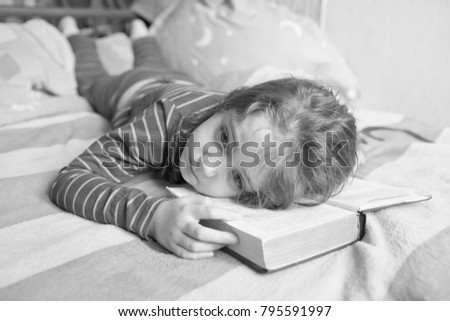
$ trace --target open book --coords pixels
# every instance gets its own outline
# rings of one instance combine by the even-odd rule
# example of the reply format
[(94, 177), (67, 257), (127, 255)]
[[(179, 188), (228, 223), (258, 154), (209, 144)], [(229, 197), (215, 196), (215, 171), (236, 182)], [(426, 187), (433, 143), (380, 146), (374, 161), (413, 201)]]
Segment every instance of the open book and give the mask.
[[(235, 233), (239, 239), (238, 244), (228, 246), (225, 250), (257, 270), (263, 272), (276, 270), (312, 259), (352, 244), (363, 238), (365, 226), (365, 212), (407, 203), (423, 201), (431, 198), (430, 196), (418, 194), (406, 189), (387, 186), (358, 179), (354, 179), (339, 195), (330, 199), (327, 203), (316, 206), (309, 206), (295, 205), (285, 210), (252, 209), (235, 203), (228, 199), (214, 199), (215, 206), (244, 214), (244, 219), (236, 221), (207, 220), (200, 222), (206, 226)], [(174, 196), (181, 197), (196, 194), (194, 190), (183, 187), (166, 187)]]

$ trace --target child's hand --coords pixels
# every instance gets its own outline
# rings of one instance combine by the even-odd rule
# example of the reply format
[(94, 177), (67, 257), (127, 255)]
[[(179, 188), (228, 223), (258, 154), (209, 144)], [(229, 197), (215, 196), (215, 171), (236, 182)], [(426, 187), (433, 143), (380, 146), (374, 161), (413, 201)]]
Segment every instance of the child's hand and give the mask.
[(238, 242), (237, 238), (234, 234), (205, 227), (199, 224), (199, 221), (204, 219), (235, 220), (241, 218), (239, 214), (229, 211), (211, 207), (211, 199), (201, 196), (190, 196), (166, 201), (160, 204), (151, 221), (150, 230), (151, 235), (155, 239), (164, 247), (180, 257), (190, 259), (199, 259), (213, 256), (213, 251), (218, 249), (228, 244), (234, 244)]

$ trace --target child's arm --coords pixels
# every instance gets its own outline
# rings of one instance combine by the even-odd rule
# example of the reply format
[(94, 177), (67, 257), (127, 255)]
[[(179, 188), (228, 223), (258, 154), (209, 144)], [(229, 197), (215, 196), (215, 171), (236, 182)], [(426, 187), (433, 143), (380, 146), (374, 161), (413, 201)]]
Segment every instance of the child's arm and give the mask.
[[(102, 137), (60, 172), (50, 190), (50, 195), (53, 202), (65, 210), (96, 222), (113, 224), (135, 233), (144, 239), (155, 238), (165, 247), (183, 257), (187, 257), (168, 243), (175, 230), (186, 232), (186, 225), (173, 225), (169, 222), (177, 221), (176, 216), (186, 217), (186, 210), (180, 210), (182, 201), (150, 196), (139, 190), (121, 185), (138, 174), (155, 170), (161, 171), (166, 170), (169, 163), (168, 154), (169, 142), (168, 133), (178, 123), (182, 113), (187, 113), (208, 108), (219, 99), (216, 95), (207, 95), (202, 91), (189, 91), (189, 95), (182, 95), (183, 99), (177, 98), (181, 92), (173, 92), (174, 100), (170, 96), (160, 100), (151, 107), (138, 114), (133, 122), (113, 131)], [(228, 243), (233, 236), (228, 235), (228, 240), (221, 232), (212, 237), (213, 243), (223, 243), (207, 249), (210, 250)], [(168, 213), (167, 217), (153, 224), (153, 217), (158, 209), (158, 218)], [(202, 242), (209, 241), (200, 235), (198, 239)], [(196, 231), (204, 228), (197, 223)], [(151, 149), (146, 143), (152, 142)], [(151, 222), (154, 232), (150, 231)], [(193, 227), (193, 222), (188, 228)]]
[(140, 190), (121, 185), (138, 174), (151, 171), (163, 167), (155, 161), (159, 159), (165, 160), (162, 154), (164, 147), (163, 139), (157, 139), (156, 134), (151, 137), (155, 145), (153, 158), (149, 159), (139, 143), (148, 142), (146, 126), (152, 125), (152, 119), (145, 118), (145, 113), (134, 122), (113, 131), (102, 137), (93, 144), (59, 173), (50, 191), (51, 200), (61, 208), (87, 219), (102, 223), (113, 224), (138, 234), (142, 238), (147, 239), (151, 238), (148, 231), (150, 221), (156, 208), (165, 199), (147, 195)]

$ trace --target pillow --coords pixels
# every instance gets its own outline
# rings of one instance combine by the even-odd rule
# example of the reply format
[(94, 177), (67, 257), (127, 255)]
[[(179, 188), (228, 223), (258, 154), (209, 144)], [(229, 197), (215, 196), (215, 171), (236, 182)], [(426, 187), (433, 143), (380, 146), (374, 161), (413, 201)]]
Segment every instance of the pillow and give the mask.
[(172, 5), (173, 3), (179, 0), (150, 0), (152, 1), (144, 0), (134, 0), (131, 9), (139, 16), (150, 22), (155, 20), (156, 17), (168, 7)]
[(226, 1), (188, 0), (175, 3), (159, 15), (150, 28), (150, 33), (155, 36), (170, 66), (191, 75), (197, 82), (212, 89), (225, 91), (244, 85), (248, 76), (259, 70), (263, 70), (269, 66), (283, 72), (295, 73), (328, 83), (348, 98), (355, 98), (359, 92), (356, 78), (346, 62), (328, 42), (319, 27), (310, 19), (292, 12), (286, 7), (264, 0), (244, 0)]
[(74, 60), (73, 53), (67, 41), (59, 32), (56, 28), (43, 20), (37, 19), (32, 19), (23, 24), (10, 23), (0, 24), (0, 68), (0, 80), (8, 83), (12, 85), (21, 86), (28, 88), (43, 89), (56, 95), (76, 94), (76, 83), (73, 71), (74, 67)]

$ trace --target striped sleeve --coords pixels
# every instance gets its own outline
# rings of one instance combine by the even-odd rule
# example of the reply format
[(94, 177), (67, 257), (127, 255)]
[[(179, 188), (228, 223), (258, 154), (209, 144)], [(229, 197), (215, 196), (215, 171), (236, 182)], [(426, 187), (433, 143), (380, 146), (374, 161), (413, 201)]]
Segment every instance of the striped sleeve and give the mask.
[[(149, 224), (152, 216), (158, 205), (165, 199), (158, 197), (151, 197), (140, 190), (121, 185), (136, 175), (154, 170), (160, 165), (152, 161), (152, 147), (162, 149), (164, 133), (158, 132), (163, 129), (158, 128), (154, 117), (147, 117), (150, 109), (144, 111), (135, 121), (108, 133), (95, 142), (79, 156), (60, 172), (50, 191), (50, 195), (53, 202), (64, 210), (74, 213), (84, 218), (101, 223), (113, 224), (135, 233), (145, 239), (149, 239)], [(156, 141), (151, 139), (160, 139)]]
[(155, 101), (140, 113), (134, 117), (133, 121), (108, 133), (95, 142), (67, 166), (60, 171), (51, 188), (50, 195), (53, 202), (61, 208), (87, 219), (100, 223), (113, 224), (134, 233), (145, 239), (152, 238), (149, 232), (150, 222), (152, 217), (159, 204), (165, 200), (164, 198), (148, 195), (140, 190), (121, 185), (136, 175), (148, 172), (164, 170), (165, 166), (169, 166), (170, 152), (167, 132), (172, 132), (172, 126), (177, 126), (181, 111), (195, 112), (204, 110), (217, 103), (221, 96), (192, 91), (183, 96), (181, 90), (169, 90), (166, 95)]

